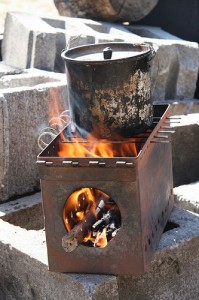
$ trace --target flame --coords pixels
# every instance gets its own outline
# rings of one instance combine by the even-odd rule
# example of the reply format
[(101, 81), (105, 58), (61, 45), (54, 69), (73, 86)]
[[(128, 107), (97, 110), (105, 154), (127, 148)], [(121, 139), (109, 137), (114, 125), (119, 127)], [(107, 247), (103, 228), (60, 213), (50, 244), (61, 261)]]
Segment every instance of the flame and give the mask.
[(55, 131), (58, 135), (58, 132), (63, 140), (64, 137), (63, 128), (70, 124), (70, 119), (71, 121), (69, 110), (66, 110), (65, 105), (64, 101), (63, 103), (62, 95), (57, 93), (54, 89), (51, 89), (51, 97), (50, 102), (48, 106), (48, 117), (49, 123), (47, 128), (53, 130), (53, 132)]
[(107, 228), (105, 227), (102, 232), (98, 232), (94, 243), (95, 248), (96, 246), (102, 248), (106, 247), (107, 243), (108, 243), (106, 234), (107, 232)]
[(80, 211), (76, 213), (76, 215), (78, 219), (78, 221), (80, 221), (84, 218), (85, 214), (84, 211)]
[(67, 200), (63, 210), (63, 220), (67, 230), (68, 230), (69, 233), (74, 222), (73, 223), (73, 219), (76, 223), (82, 220), (87, 212), (89, 211), (95, 202), (95, 198), (93, 194), (93, 192), (91, 188), (82, 188), (72, 193)]
[(83, 242), (85, 243), (89, 241), (91, 241), (93, 244), (95, 242), (95, 238), (94, 238), (91, 236), (92, 234), (91, 230), (89, 230), (88, 234), (85, 238), (84, 236)]
[(65, 142), (60, 141), (59, 145), (58, 156), (61, 157), (88, 157), (97, 158), (102, 157), (106, 158), (119, 157), (136, 157), (140, 149), (141, 144), (136, 144), (136, 138), (129, 138), (119, 137), (115, 140), (111, 141), (106, 139), (97, 139), (93, 137), (93, 136), (89, 134), (86, 140), (82, 140), (82, 138), (74, 137), (69, 140), (71, 141), (63, 141)]

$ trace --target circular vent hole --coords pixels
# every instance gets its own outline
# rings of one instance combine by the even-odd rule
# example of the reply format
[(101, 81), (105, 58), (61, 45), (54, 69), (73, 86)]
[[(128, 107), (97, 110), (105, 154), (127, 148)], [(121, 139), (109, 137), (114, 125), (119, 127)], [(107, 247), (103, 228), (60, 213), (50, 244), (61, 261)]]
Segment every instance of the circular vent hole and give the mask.
[(101, 190), (94, 188), (87, 187), (76, 190), (72, 193), (68, 198), (65, 203), (63, 210), (63, 221), (66, 228), (69, 234), (70, 239), (72, 234), (72, 240), (74, 240), (73, 237), (80, 244), (91, 247), (96, 247), (105, 248), (108, 242), (116, 236), (121, 226), (121, 216), (120, 211), (118, 206), (112, 198)]

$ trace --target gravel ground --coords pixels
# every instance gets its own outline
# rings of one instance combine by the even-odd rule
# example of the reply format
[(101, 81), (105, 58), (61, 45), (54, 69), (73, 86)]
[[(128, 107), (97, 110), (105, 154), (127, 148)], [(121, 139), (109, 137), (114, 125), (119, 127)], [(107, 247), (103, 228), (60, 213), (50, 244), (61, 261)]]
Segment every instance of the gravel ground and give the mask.
[(45, 16), (49, 16), (54, 17), (58, 16), (58, 13), (53, 1), (54, 0), (4, 0), (0, 0), (0, 33), (4, 32), (3, 31), (4, 23), (7, 11), (14, 11), (25, 12), (38, 15)]

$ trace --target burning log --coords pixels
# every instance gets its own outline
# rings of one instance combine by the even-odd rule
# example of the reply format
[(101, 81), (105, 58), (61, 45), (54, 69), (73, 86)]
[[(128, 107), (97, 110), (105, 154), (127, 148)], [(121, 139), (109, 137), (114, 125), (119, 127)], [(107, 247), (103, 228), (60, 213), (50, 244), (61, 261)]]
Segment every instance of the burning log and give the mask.
[(98, 201), (94, 204), (92, 205), (90, 209), (85, 215), (83, 219), (68, 233), (62, 238), (62, 246), (66, 252), (71, 252), (75, 250), (77, 246), (83, 242), (85, 237), (90, 234), (89, 233), (90, 229), (91, 231), (92, 226), (96, 221), (98, 215), (104, 207), (105, 206), (105, 202), (103, 198), (101, 196)]

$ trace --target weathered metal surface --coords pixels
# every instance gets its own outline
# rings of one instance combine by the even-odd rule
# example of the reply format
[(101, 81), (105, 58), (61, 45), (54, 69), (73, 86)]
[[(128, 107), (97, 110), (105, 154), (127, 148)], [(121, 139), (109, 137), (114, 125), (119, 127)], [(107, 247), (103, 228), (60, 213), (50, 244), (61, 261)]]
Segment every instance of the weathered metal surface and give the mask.
[[(117, 274), (139, 274), (145, 272), (149, 266), (152, 256), (155, 251), (168, 218), (173, 205), (173, 199), (172, 190), (173, 186), (172, 179), (171, 143), (150, 143), (168, 120), (170, 112), (166, 105), (154, 106), (155, 113), (160, 120), (137, 157), (129, 158), (102, 158), (97, 161), (107, 162), (106, 166), (102, 168), (95, 164), (89, 164), (97, 160), (86, 158), (78, 158), (72, 159), (55, 157), (56, 153), (56, 139), (42, 152), (38, 158), (41, 180), (41, 184), (43, 199), (49, 266), (50, 271), (65, 272), (92, 273)], [(121, 214), (121, 219), (122, 225), (117, 235), (108, 244), (105, 248), (87, 247), (80, 244), (72, 253), (66, 253), (62, 246), (62, 238), (66, 232), (62, 217), (64, 204), (72, 192), (82, 187), (90, 187), (102, 190), (114, 200), (118, 206)], [(76, 166), (63, 164), (64, 161), (75, 161), (75, 159), (80, 163)], [(131, 167), (127, 167), (126, 162), (131, 163)], [(45, 164), (48, 162), (52, 162), (52, 164)], [(162, 118), (160, 114), (164, 114)]]
[(73, 17), (90, 18), (99, 20), (118, 21), (120, 22), (123, 21), (135, 22), (145, 17), (155, 6), (158, 2), (158, 0), (100, 0), (96, 1), (88, 0), (54, 0), (55, 5), (58, 10), (60, 15), (65, 16)]
[[(150, 71), (151, 61), (154, 54), (153, 50), (149, 45), (143, 44), (110, 43), (106, 44), (98, 44), (74, 48), (63, 52), (62, 56), (65, 60), (67, 72), (69, 99), (73, 122), (88, 132), (93, 132), (98, 136), (105, 138), (113, 137), (114, 134), (120, 134), (126, 136), (143, 131), (152, 123), (153, 111), (153, 107), (151, 99), (151, 80)], [(104, 47), (111, 47), (116, 58), (103, 60), (103, 51)], [(93, 60), (83, 57), (90, 57), (98, 57)], [(100, 50), (102, 54), (102, 58), (99, 59)], [(133, 56), (133, 51), (137, 54)]]
[(149, 267), (150, 262), (155, 250), (158, 246), (160, 238), (168, 219), (173, 206), (173, 194), (172, 159), (171, 143), (158, 143), (152, 144), (144, 154), (139, 162), (138, 167), (137, 179), (140, 198), (140, 203), (142, 230), (142, 244), (145, 252), (144, 259), (144, 264), (146, 268)]

